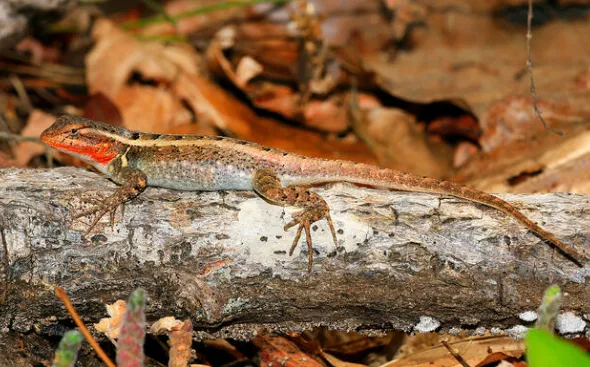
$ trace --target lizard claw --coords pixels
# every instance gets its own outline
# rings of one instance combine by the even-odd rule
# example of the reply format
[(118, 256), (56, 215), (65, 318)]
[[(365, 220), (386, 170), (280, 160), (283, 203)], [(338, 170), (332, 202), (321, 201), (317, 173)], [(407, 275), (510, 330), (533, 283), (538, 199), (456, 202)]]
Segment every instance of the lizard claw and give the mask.
[(118, 201), (107, 198), (104, 202), (98, 204), (87, 210), (75, 214), (72, 218), (75, 219), (92, 215), (96, 213), (96, 215), (84, 233), (85, 236), (89, 234), (92, 230), (98, 223), (103, 216), (108, 213), (110, 220), (111, 228), (114, 228), (114, 223), (116, 211), (120, 204)]
[(313, 248), (310, 228), (311, 224), (323, 218), (327, 220), (333, 239), (335, 246), (338, 246), (336, 234), (332, 219), (327, 208), (316, 209), (314, 208), (308, 208), (304, 210), (293, 214), (293, 220), (284, 226), (284, 230), (286, 231), (298, 224), (298, 228), (293, 242), (289, 251), (289, 256), (293, 256), (292, 255), (299, 242), (303, 230), (305, 230), (307, 247), (308, 247), (308, 272), (312, 272), (313, 254)]

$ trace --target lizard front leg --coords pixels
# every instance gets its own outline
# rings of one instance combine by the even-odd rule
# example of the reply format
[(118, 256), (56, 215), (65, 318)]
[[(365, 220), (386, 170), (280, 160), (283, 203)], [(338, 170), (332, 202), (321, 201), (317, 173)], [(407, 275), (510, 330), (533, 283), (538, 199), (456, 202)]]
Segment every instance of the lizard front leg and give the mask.
[(292, 215), (293, 220), (283, 227), (285, 231), (298, 224), (297, 232), (289, 252), (290, 257), (291, 256), (299, 241), (302, 231), (305, 230), (307, 246), (308, 246), (308, 271), (311, 272), (313, 259), (313, 252), (310, 228), (311, 224), (324, 218), (326, 219), (330, 228), (335, 245), (337, 246), (337, 242), (336, 235), (333, 223), (329, 213), (329, 209), (328, 205), (322, 197), (315, 193), (310, 191), (305, 187), (299, 186), (283, 187), (277, 174), (272, 169), (260, 169), (255, 172), (253, 180), (253, 187), (256, 193), (273, 204), (282, 205), (287, 205), (302, 208), (302, 210)]
[(123, 167), (114, 177), (117, 182), (121, 182), (121, 186), (110, 196), (101, 203), (86, 211), (78, 213), (73, 217), (74, 219), (98, 213), (89, 226), (85, 233), (86, 236), (96, 225), (103, 216), (107, 213), (111, 213), (111, 225), (114, 220), (114, 214), (118, 206), (134, 198), (142, 192), (147, 185), (147, 176), (140, 170), (129, 167)]

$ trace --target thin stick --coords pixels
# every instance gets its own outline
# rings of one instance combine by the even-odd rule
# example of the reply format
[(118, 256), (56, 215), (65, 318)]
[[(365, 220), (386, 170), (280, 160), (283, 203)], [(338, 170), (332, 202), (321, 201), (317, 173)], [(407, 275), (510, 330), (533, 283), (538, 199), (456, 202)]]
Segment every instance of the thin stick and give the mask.
[(470, 367), (470, 366), (461, 355), (450, 346), (447, 342), (443, 340), (441, 342), (453, 357), (464, 367)]
[(109, 367), (117, 367), (110, 359), (86, 327), (78, 314), (64, 290), (60, 287), (56, 287), (55, 292), (57, 297), (63, 302), (66, 309), (70, 314), (75, 323), (80, 330), (83, 335), (88, 342), (96, 352), (103, 362)]
[(533, 6), (532, 0), (528, 0), (528, 5), (527, 28), (527, 67), (530, 77), (530, 89), (534, 111), (537, 116), (540, 120), (545, 128), (550, 131), (560, 136), (564, 136), (563, 132), (555, 130), (548, 125), (542, 116), (539, 108), (537, 104), (536, 88), (534, 80), (532, 60), (531, 52), (532, 26), (533, 10)]

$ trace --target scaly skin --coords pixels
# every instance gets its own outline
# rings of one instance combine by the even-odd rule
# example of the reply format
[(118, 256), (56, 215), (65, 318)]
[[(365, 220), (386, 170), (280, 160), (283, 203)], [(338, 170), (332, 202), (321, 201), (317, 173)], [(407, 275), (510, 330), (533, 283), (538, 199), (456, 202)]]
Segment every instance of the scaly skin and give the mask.
[(494, 196), (453, 182), (424, 177), (420, 177), (397, 171), (353, 162), (312, 158), (229, 138), (215, 136), (171, 135), (141, 133), (74, 116), (62, 116), (41, 135), (41, 139), (50, 146), (80, 158), (121, 185), (104, 203), (76, 217), (98, 213), (88, 231), (107, 213), (112, 213), (120, 204), (137, 196), (149, 185), (185, 191), (252, 190), (273, 204), (300, 207), (301, 211), (293, 215), (293, 220), (285, 226), (285, 230), (298, 224), (297, 234), (290, 250), (291, 255), (305, 229), (309, 258), (309, 272), (312, 265), (312, 242), (310, 234), (310, 224), (326, 217), (336, 245), (336, 237), (327, 203), (318, 195), (308, 190), (305, 186), (333, 182), (347, 182), (397, 190), (447, 194), (498, 209), (513, 217), (542, 238), (552, 243), (578, 265), (582, 264), (582, 255), (533, 222), (510, 204)]

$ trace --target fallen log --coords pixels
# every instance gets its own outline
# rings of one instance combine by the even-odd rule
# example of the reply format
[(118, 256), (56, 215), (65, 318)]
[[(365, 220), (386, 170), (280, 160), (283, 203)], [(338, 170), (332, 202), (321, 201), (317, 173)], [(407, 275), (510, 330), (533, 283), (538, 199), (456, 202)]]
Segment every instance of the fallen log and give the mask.
[[(450, 196), (386, 191), (339, 184), (314, 189), (329, 202), (340, 245), (335, 247), (325, 220), (313, 224), (314, 262), (312, 273), (307, 273), (307, 251), (303, 237), (292, 258), (287, 253), (296, 231), (283, 232), (293, 210), (271, 205), (251, 192), (181, 192), (151, 187), (117, 213), (112, 229), (107, 215), (88, 236), (84, 234), (90, 218), (71, 220), (72, 214), (111, 194), (116, 186), (102, 176), (82, 169), (65, 168), (49, 170), (0, 169), (0, 330), (29, 331), (34, 325), (50, 323), (69, 318), (54, 293), (54, 286), (63, 286), (86, 321), (93, 322), (105, 316), (104, 305), (122, 299), (139, 286), (149, 293), (148, 321), (162, 316), (191, 317), (198, 335), (246, 338), (261, 328), (277, 331), (296, 331), (320, 325), (341, 329), (424, 331), (420, 320), (432, 321), (430, 328), (439, 330), (491, 328), (508, 329), (524, 322), (517, 315), (537, 308), (545, 287), (558, 283), (566, 294), (563, 309), (581, 315), (589, 312), (590, 288), (586, 283), (590, 266), (580, 268), (504, 213)], [(590, 251), (590, 195), (554, 194), (500, 195), (535, 221), (584, 254)]]

